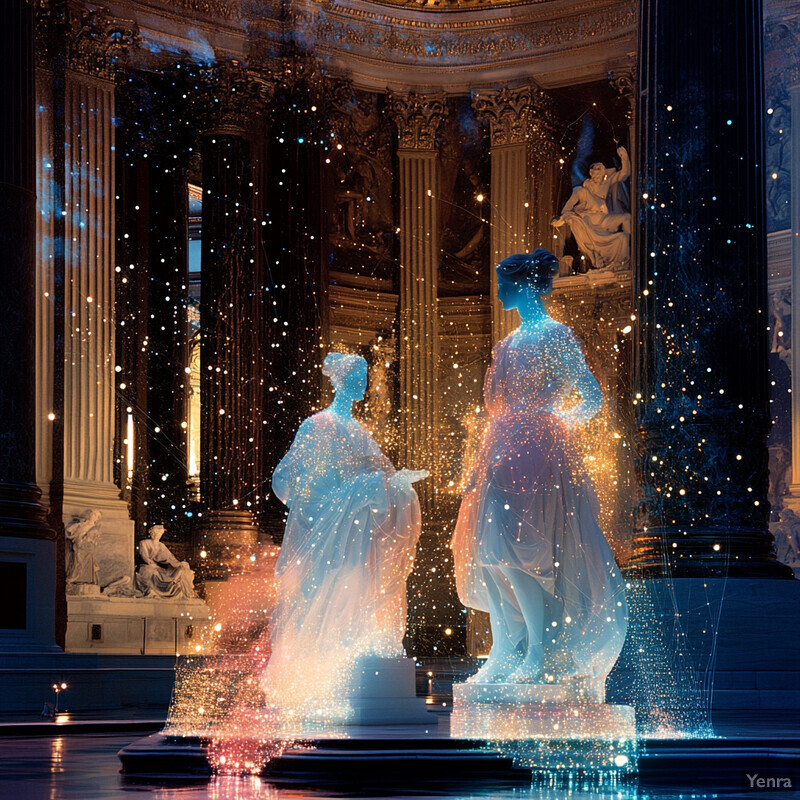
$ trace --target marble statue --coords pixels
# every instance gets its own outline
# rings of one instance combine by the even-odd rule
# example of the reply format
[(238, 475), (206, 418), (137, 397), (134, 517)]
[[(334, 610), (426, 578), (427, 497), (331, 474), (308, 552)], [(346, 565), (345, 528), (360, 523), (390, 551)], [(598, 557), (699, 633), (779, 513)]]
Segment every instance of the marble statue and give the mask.
[(581, 185), (574, 188), (560, 215), (551, 222), (554, 227), (568, 225), (582, 253), (589, 258), (595, 269), (622, 268), (630, 263), (630, 244), (631, 218), (627, 188), (624, 184), (631, 174), (630, 161), (626, 149), (619, 145), (617, 152), (621, 161), (621, 169), (607, 168), (601, 162), (593, 163), (589, 169), (589, 176)]
[(602, 683), (619, 655), (627, 629), (627, 608), (623, 582), (610, 549), (596, 521), (596, 498), (573, 440), (575, 431), (594, 417), (602, 406), (602, 393), (571, 330), (548, 316), (541, 298), (550, 292), (558, 261), (550, 252), (540, 249), (533, 253), (512, 255), (497, 265), (498, 297), (506, 310), (518, 309), (523, 324), (495, 347), (483, 390), (488, 423), (469, 476), (452, 543), (458, 593), (463, 605), (489, 612), (493, 642), (487, 661), (471, 680), (478, 683), (556, 683), (585, 678), (602, 695)]
[(194, 573), (186, 561), (178, 561), (161, 539), (165, 531), (163, 525), (153, 525), (149, 532), (150, 538), (141, 540), (138, 546), (139, 553), (144, 563), (138, 567), (135, 577), (135, 587), (144, 597), (181, 598), (193, 598), (197, 596), (193, 585)]
[(274, 471), (271, 488), (289, 510), (284, 539), (275, 571), (279, 599), (271, 622), (270, 643), (271, 653), (261, 681), (269, 702), (286, 707), (288, 702), (304, 708), (324, 709), (334, 717), (344, 709), (348, 675), (359, 658), (373, 656), (389, 658), (402, 657), (406, 615), (406, 580), (411, 571), (421, 524), (419, 502), (412, 484), (428, 475), (425, 470), (396, 470), (363, 425), (352, 416), (352, 404), (363, 399), (367, 383), (367, 363), (361, 356), (333, 353), (324, 358), (323, 372), (332, 382), (336, 394), (331, 406), (303, 421), (288, 452)]
[(75, 520), (65, 526), (65, 533), (68, 546), (66, 556), (66, 572), (67, 592), (73, 594), (82, 592), (80, 586), (96, 586), (99, 594), (98, 571), (95, 558), (96, 543), (100, 533), (99, 525), (101, 518), (101, 514), (98, 510), (87, 509)]

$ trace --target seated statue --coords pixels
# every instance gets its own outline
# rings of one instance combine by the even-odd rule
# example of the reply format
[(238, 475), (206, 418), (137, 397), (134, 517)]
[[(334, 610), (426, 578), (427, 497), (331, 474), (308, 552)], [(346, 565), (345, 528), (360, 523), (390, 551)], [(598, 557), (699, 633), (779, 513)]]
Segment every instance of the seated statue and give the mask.
[(71, 594), (79, 593), (78, 585), (87, 586), (98, 585), (98, 572), (95, 560), (95, 548), (100, 531), (99, 524), (101, 517), (100, 512), (92, 509), (88, 509), (74, 521), (65, 526), (66, 539), (68, 544), (66, 556), (66, 581), (68, 586), (67, 591)]
[(139, 554), (145, 563), (139, 566), (135, 576), (135, 588), (146, 597), (181, 598), (193, 598), (197, 596), (193, 585), (194, 573), (186, 561), (179, 562), (164, 543), (160, 541), (165, 531), (163, 525), (155, 525), (150, 528), (150, 538), (141, 540), (138, 546)]
[(589, 169), (590, 175), (582, 184), (574, 188), (571, 196), (562, 209), (561, 216), (551, 221), (554, 228), (568, 224), (582, 254), (589, 258), (595, 269), (626, 267), (630, 261), (630, 243), (631, 219), (627, 188), (622, 184), (631, 174), (630, 162), (626, 149), (621, 146), (616, 149), (621, 161), (621, 169), (607, 168), (600, 162), (592, 164)]
[(426, 471), (395, 470), (365, 427), (352, 416), (352, 405), (364, 397), (368, 374), (366, 361), (361, 356), (333, 353), (325, 358), (323, 370), (336, 389), (332, 405), (302, 422), (289, 451), (276, 468), (272, 478), (273, 491), (289, 508), (284, 540), (275, 570), (278, 587), (278, 603), (270, 625), (270, 657), (261, 680), (268, 701), (290, 715), (307, 713), (309, 709), (330, 719), (347, 717), (347, 682), (356, 661), (364, 656), (402, 657), (406, 615), (406, 580), (411, 571), (421, 524), (419, 501), (411, 483), (428, 476)]

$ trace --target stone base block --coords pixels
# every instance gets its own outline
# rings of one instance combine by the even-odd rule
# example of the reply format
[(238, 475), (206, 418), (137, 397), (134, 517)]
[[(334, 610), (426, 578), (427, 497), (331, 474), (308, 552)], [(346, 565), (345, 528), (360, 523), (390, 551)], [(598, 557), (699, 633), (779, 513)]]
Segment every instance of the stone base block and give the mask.
[(506, 703), (541, 704), (569, 704), (604, 703), (604, 687), (602, 682), (592, 681), (587, 678), (579, 678), (567, 682), (540, 684), (514, 684), (467, 682), (453, 685), (454, 701), (457, 696), (460, 703), (468, 704), (502, 704)]
[(385, 725), (412, 724), (429, 722), (431, 718), (424, 699), (416, 697), (415, 664), (414, 660), (409, 658), (388, 658), (370, 657), (360, 661), (355, 668), (354, 691), (350, 701), (353, 712), (352, 725)]
[(75, 653), (92, 652), (113, 654), (174, 655), (191, 653), (200, 641), (203, 630), (209, 622), (209, 609), (200, 599), (147, 599), (68, 595), (68, 620), (66, 636), (66, 651)]
[(573, 704), (517, 702), (513, 703), (462, 702), (454, 686), (454, 703), (450, 721), (451, 736), (459, 738), (475, 738), (491, 741), (519, 741), (543, 739), (571, 740), (575, 739), (598, 740), (622, 740), (635, 739), (635, 716), (633, 707), (598, 703)]

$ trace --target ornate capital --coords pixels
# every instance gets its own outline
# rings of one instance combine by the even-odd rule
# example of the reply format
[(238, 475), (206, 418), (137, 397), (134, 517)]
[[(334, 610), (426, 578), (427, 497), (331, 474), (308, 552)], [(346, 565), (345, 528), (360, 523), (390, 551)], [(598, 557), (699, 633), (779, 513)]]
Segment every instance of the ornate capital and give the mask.
[(629, 123), (632, 122), (635, 108), (635, 81), (633, 75), (629, 72), (608, 72), (608, 78), (609, 82), (616, 92), (620, 101), (626, 104), (626, 116)]
[(203, 71), (201, 76), (202, 86), (201, 91), (193, 103), (195, 114), (203, 130), (210, 133), (227, 133), (239, 136), (243, 136), (252, 124), (254, 115), (267, 109), (274, 98), (277, 83), (270, 74), (249, 70), (236, 60), (215, 65)]
[(445, 94), (428, 95), (411, 94), (404, 95), (391, 95), (390, 104), (393, 117), (398, 129), (399, 142), (398, 148), (402, 150), (436, 150), (436, 134), (439, 126), (446, 115)]
[(500, 90), (473, 92), (471, 104), (479, 117), (488, 121), (490, 126), (491, 146), (525, 143), (528, 132), (528, 120), (532, 110), (533, 93), (530, 87), (515, 89), (505, 87)]
[(140, 38), (136, 22), (114, 18), (105, 7), (99, 6), (89, 9), (78, 7), (65, 0), (37, 0), (36, 7), (37, 41), (37, 57), (40, 64), (50, 68), (59, 65), (103, 80), (114, 80), (121, 60)]

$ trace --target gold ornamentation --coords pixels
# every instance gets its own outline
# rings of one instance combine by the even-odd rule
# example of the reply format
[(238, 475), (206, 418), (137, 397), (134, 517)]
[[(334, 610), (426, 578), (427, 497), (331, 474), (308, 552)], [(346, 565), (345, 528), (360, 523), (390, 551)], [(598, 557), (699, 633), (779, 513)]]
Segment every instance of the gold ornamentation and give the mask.
[(356, 52), (381, 60), (433, 63), (445, 60), (453, 67), (482, 63), (488, 58), (495, 62), (524, 53), (527, 57), (537, 51), (565, 49), (591, 39), (599, 41), (605, 38), (633, 35), (636, 16), (635, 4), (631, 3), (604, 14), (588, 13), (568, 19), (549, 20), (522, 18), (510, 15), (499, 17), (461, 20), (453, 19), (451, 14), (431, 15), (432, 22), (408, 19), (388, 13), (380, 14), (360, 8), (345, 7), (339, 4), (322, 9), (320, 5), (298, 2), (293, 14), (293, 27), (310, 49), (351, 53)]
[(444, 94), (422, 95), (411, 93), (406, 95), (391, 95), (390, 102), (393, 117), (398, 129), (399, 141), (398, 148), (402, 150), (436, 150), (436, 135), (439, 125), (446, 115), (446, 110)]

